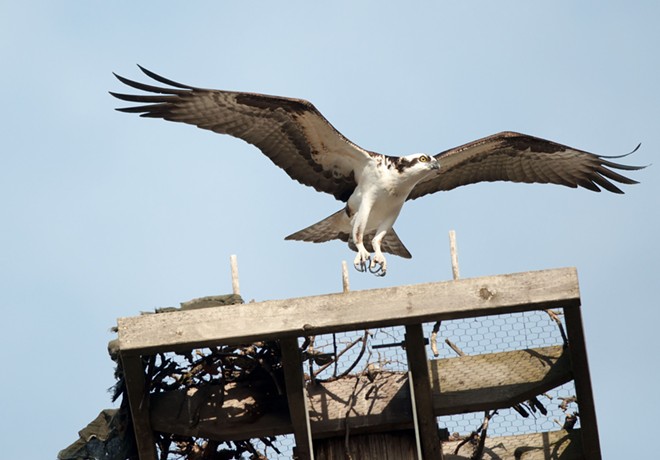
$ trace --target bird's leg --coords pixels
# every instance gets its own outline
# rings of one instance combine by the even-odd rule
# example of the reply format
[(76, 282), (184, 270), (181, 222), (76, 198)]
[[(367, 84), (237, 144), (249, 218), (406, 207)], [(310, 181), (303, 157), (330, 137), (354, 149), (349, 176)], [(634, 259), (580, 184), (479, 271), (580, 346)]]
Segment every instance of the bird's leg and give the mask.
[(369, 271), (374, 274), (381, 277), (386, 275), (387, 267), (386, 260), (381, 250), (381, 244), (388, 230), (379, 230), (376, 234), (372, 240), (372, 245), (374, 249), (374, 256), (371, 262), (369, 267)]
[(357, 232), (357, 234), (354, 238), (354, 242), (357, 249), (357, 254), (354, 260), (354, 266), (357, 270), (364, 273), (369, 265), (370, 255), (366, 249), (363, 242), (363, 235), (361, 232)]
[(367, 224), (370, 207), (367, 203), (363, 203), (358, 210), (358, 212), (352, 217), (352, 238), (357, 250), (357, 254), (354, 260), (354, 266), (359, 272), (364, 272), (369, 268), (370, 255), (364, 245), (364, 235)]

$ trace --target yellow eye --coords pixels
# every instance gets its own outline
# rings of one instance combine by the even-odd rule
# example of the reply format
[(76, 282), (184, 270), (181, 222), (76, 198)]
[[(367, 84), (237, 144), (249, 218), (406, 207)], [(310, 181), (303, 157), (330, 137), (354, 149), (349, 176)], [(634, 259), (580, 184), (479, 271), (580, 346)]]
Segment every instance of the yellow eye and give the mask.
[(425, 155), (423, 157), (422, 155), (419, 159), (420, 162), (427, 162), (429, 161), (429, 157)]

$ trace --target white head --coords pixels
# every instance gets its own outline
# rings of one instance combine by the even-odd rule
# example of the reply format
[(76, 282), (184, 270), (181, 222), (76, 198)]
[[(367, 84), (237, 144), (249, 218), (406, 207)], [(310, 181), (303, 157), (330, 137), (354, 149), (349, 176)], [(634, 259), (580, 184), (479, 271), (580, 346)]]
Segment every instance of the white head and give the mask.
[(396, 169), (401, 173), (409, 174), (415, 176), (423, 176), (432, 171), (438, 171), (440, 166), (439, 162), (435, 157), (421, 153), (398, 157), (395, 163)]

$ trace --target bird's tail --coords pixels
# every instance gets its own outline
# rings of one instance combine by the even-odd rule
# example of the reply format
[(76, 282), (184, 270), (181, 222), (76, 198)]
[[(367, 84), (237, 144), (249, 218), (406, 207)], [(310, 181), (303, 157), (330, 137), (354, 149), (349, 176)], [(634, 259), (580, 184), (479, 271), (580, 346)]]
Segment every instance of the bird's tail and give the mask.
[(343, 208), (328, 217), (310, 226), (292, 234), (286, 237), (285, 240), (294, 240), (318, 243), (325, 242), (337, 239), (347, 242), (350, 234), (350, 219)]
[[(381, 244), (381, 251), (408, 259), (413, 258), (392, 227), (385, 236)], [(373, 252), (373, 248), (371, 242), (376, 233), (372, 233), (364, 237), (365, 247), (369, 252)], [(352, 241), (349, 241), (349, 247), (354, 250), (356, 249)]]
[[(330, 241), (336, 239), (346, 242), (352, 250), (356, 251), (357, 249), (352, 239), (350, 221), (345, 209), (341, 209), (328, 217), (310, 226), (292, 234), (286, 237), (285, 240), (294, 240), (318, 243)], [(401, 241), (396, 233), (394, 229), (390, 229), (383, 240), (381, 247), (382, 251), (405, 258), (411, 258), (412, 256)], [(365, 235), (364, 241), (366, 249), (370, 252), (374, 252), (371, 243), (375, 233)]]

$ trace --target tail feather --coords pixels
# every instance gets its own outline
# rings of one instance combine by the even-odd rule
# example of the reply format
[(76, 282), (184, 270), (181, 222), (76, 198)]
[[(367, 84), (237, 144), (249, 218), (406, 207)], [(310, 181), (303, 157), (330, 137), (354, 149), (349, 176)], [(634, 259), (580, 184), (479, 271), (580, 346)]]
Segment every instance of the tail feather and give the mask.
[(310, 226), (292, 234), (286, 237), (285, 240), (294, 240), (318, 243), (325, 242), (337, 239), (347, 242), (349, 238), (350, 230), (350, 223), (344, 209), (342, 209), (328, 217)]
[[(358, 251), (351, 237), (350, 220), (344, 209), (342, 209), (328, 217), (312, 225), (290, 235), (284, 239), (318, 243), (330, 241), (336, 239), (346, 242), (351, 250)], [(412, 256), (399, 238), (394, 229), (390, 229), (383, 240), (381, 247), (382, 251), (388, 253), (405, 258), (411, 258)], [(373, 233), (364, 236), (365, 247), (369, 252), (373, 252), (373, 247), (371, 243), (375, 233)]]
[[(413, 258), (392, 227), (387, 233), (381, 244), (381, 250), (386, 253), (388, 253), (408, 259)], [(374, 252), (374, 250), (371, 242), (375, 234), (376, 233), (372, 233), (365, 236), (364, 240), (365, 248), (370, 252)], [(348, 242), (349, 248), (357, 252), (357, 248), (351, 238)]]

